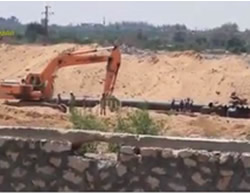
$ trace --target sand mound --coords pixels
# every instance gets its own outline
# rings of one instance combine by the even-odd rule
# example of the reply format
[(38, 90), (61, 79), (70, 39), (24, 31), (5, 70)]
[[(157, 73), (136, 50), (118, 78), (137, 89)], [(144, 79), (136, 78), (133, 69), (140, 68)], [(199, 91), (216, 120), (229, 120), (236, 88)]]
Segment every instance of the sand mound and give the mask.
[[(116, 96), (123, 98), (138, 98), (152, 100), (170, 100), (174, 98), (182, 98), (191, 97), (195, 102), (206, 103), (213, 101), (217, 101), (221, 103), (228, 103), (231, 92), (236, 92), (241, 98), (249, 98), (250, 94), (249, 77), (250, 72), (247, 64), (244, 59), (237, 56), (231, 56), (216, 60), (210, 60), (202, 59), (202, 57), (184, 54), (184, 55), (173, 56), (166, 53), (141, 57), (124, 55), (115, 91)], [(99, 97), (103, 89), (103, 80), (105, 73), (104, 64), (94, 64), (89, 66), (63, 69), (58, 73), (58, 77), (55, 82), (56, 83), (55, 90), (56, 93), (61, 92), (67, 93), (71, 90), (78, 95), (84, 95), (86, 94)]]
[(68, 116), (53, 109), (45, 107), (24, 107), (20, 108), (16, 107), (12, 107), (5, 105), (1, 104), (0, 107), (0, 124), (3, 125), (8, 125), (27, 126), (46, 127), (69, 128), (73, 125), (69, 122), (69, 120)]
[[(248, 84), (250, 77), (250, 71), (245, 58), (238, 56), (226, 56), (219, 59), (207, 59), (200, 54), (193, 51), (184, 51), (186, 52), (160, 53), (155, 53), (144, 55), (129, 55), (123, 54), (122, 60), (122, 64), (116, 86), (115, 93), (118, 97), (125, 98), (138, 98), (156, 100), (170, 100), (174, 98), (184, 98), (189, 97), (193, 98), (195, 102), (207, 103), (211, 101), (217, 101), (223, 103), (229, 102), (231, 92), (236, 92), (241, 98), (249, 98), (250, 94), (250, 84)], [(80, 46), (73, 44), (59, 44), (50, 46), (28, 45), (13, 46), (9, 45), (0, 45), (0, 79), (12, 79), (21, 78), (30, 72), (40, 72), (52, 58), (63, 51), (70, 49), (89, 48), (89, 46)], [(103, 87), (103, 83), (105, 75), (105, 67), (106, 63), (94, 64), (64, 68), (59, 70), (55, 82), (55, 94), (60, 93), (68, 93), (71, 91), (80, 96), (87, 95), (100, 97)]]

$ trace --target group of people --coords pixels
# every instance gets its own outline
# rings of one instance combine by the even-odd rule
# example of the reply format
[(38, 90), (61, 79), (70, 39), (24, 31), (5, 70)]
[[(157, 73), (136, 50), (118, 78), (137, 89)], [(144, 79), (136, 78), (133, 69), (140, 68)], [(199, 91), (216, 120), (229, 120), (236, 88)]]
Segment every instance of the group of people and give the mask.
[(171, 109), (174, 110), (183, 111), (187, 111), (191, 110), (191, 108), (193, 104), (193, 100), (189, 98), (185, 98), (187, 99), (181, 100), (180, 101), (177, 106), (176, 101), (175, 99), (172, 100), (171, 105)]
[[(113, 96), (108, 96), (108, 97), (103, 94), (101, 99), (100, 102), (100, 114), (102, 115), (106, 115), (106, 111), (107, 105), (111, 111), (114, 111), (118, 109), (121, 105), (120, 101), (115, 97)], [(74, 92), (70, 92), (70, 98), (68, 104), (70, 111), (75, 107), (76, 103), (76, 99), (74, 94), (72, 93)], [(61, 96), (61, 94), (58, 94), (57, 97), (57, 104), (61, 104), (63, 102)]]
[[(68, 104), (70, 111), (72, 110), (75, 105), (76, 100), (74, 95), (73, 92), (70, 92), (70, 99)], [(57, 93), (57, 99), (56, 103), (58, 104), (62, 104), (63, 101), (62, 100), (60, 92), (58, 95)]]

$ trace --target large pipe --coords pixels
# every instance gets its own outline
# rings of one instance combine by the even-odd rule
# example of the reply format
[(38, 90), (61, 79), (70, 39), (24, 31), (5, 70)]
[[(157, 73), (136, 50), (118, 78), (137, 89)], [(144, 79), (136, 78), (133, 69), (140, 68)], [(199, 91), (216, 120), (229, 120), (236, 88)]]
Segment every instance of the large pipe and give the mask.
[[(180, 101), (176, 101), (174, 105), (173, 106), (172, 102), (154, 101), (139, 100), (131, 99), (121, 99), (120, 102), (122, 107), (128, 107), (143, 108), (151, 110), (169, 110), (173, 109), (178, 110), (180, 107)], [(95, 98), (85, 97), (87, 98), (81, 97), (76, 97), (74, 102), (75, 106), (81, 107), (85, 106), (86, 107), (93, 107), (99, 104), (100, 100), (99, 98)], [(197, 104), (193, 104), (191, 110), (193, 112), (200, 112), (200, 109), (205, 105)], [(61, 103), (68, 105), (70, 102), (70, 97), (64, 97), (61, 99)], [(54, 98), (50, 101), (48, 102), (55, 103), (57, 102), (57, 98)]]
[[(171, 110), (182, 111), (188, 111), (193, 113), (197, 112), (205, 114), (208, 114), (215, 113), (220, 116), (239, 118), (250, 118), (250, 108), (248, 107), (237, 107), (233, 108), (227, 105), (214, 106), (213, 104), (212, 106), (201, 104), (192, 104), (188, 106), (186, 106), (180, 101), (175, 101), (173, 104), (173, 101), (169, 102), (163, 101), (148, 101), (144, 100), (128, 99), (121, 99), (120, 102), (122, 107), (129, 107), (142, 108), (150, 110), (167, 111)], [(99, 104), (100, 100), (99, 98), (83, 97), (76, 97), (75, 100), (75, 106), (80, 107), (93, 107)], [(64, 97), (61, 99), (61, 103), (66, 104), (64, 105), (69, 105), (70, 101), (70, 97)], [(53, 103), (57, 103), (57, 98), (53, 98), (49, 102)]]

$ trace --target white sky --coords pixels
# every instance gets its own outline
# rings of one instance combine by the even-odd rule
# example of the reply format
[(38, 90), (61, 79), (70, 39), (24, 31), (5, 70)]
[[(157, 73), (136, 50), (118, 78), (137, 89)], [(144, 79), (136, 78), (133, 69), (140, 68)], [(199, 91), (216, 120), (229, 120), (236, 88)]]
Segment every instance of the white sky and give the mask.
[[(238, 24), (241, 30), (250, 29), (250, 2), (227, 2), (223, 1), (219, 2), (209, 1), (192, 2), (182, 1), (164, 2), (150, 1), (143, 2), (141, 1), (114, 2), (102, 1), (84, 1), (80, 2), (66, 1), (51, 1), (47, 3), (52, 7), (51, 11), (55, 12), (55, 15), (51, 16), (51, 23), (66, 25), (70, 23), (75, 24), (86, 22), (101, 23), (104, 15), (106, 19), (106, 22), (127, 21), (143, 21), (154, 24), (177, 24), (175, 23), (183, 24), (192, 29), (203, 29), (215, 27), (228, 22), (234, 22)], [(0, 17), (8, 17), (13, 15), (20, 19), (21, 22), (26, 23), (34, 21), (40, 22), (41, 17), (41, 13), (46, 5), (46, 1), (28, 1), (8, 2), (0, 1)]]

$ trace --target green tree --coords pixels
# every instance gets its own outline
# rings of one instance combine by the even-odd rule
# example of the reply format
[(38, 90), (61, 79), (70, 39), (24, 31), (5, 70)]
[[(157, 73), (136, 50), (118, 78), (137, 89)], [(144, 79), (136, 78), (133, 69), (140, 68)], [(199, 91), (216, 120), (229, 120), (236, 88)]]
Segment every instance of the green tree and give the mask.
[(177, 42), (178, 43), (184, 43), (186, 39), (186, 35), (185, 32), (180, 31), (176, 31), (178, 32), (175, 32), (173, 39), (173, 41)]
[(237, 53), (246, 52), (246, 49), (245, 44), (241, 39), (237, 37), (232, 37), (234, 38), (229, 39), (227, 43), (227, 50), (232, 51), (230, 52)]
[(30, 23), (29, 25), (28, 23), (25, 33), (25, 37), (31, 42), (35, 42), (39, 36), (44, 36), (46, 33), (45, 28), (41, 25), (37, 23)]

